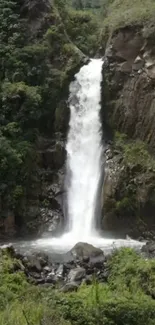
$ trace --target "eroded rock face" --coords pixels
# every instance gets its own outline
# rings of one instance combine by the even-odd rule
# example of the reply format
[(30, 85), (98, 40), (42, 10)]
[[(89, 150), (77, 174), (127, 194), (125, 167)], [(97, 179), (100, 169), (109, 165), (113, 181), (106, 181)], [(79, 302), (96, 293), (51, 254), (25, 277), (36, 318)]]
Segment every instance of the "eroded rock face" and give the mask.
[[(150, 152), (150, 160), (154, 159), (155, 147), (155, 103), (154, 99), (155, 83), (155, 45), (147, 35), (146, 30), (139, 26), (131, 26), (116, 31), (109, 41), (107, 45), (105, 56), (105, 62), (103, 70), (103, 103), (104, 117), (114, 134), (116, 132), (127, 135), (126, 142), (135, 143), (140, 140), (147, 145)], [(129, 163), (124, 160), (123, 151), (116, 149), (115, 140), (106, 153), (107, 160), (103, 190), (103, 229), (111, 232), (123, 234), (124, 236), (128, 234), (136, 238), (140, 236), (149, 237), (154, 236), (155, 226), (155, 179), (154, 166), (145, 167), (144, 161), (136, 161), (136, 151), (133, 162)], [(124, 152), (128, 149), (124, 144)]]
[(66, 156), (65, 143), (63, 139), (61, 134), (55, 134), (56, 138), (44, 138), (42, 137), (38, 138), (37, 148), (39, 157), (40, 168), (38, 177), (40, 177), (40, 181), (36, 189), (35, 187), (29, 200), (29, 204), (25, 212), (24, 217), (25, 221), (20, 231), (25, 234), (29, 233), (34, 234), (40, 236), (48, 236), (55, 235), (61, 232), (63, 228), (63, 222), (64, 220), (63, 215), (64, 175), (64, 165)]
[(138, 138), (148, 143), (154, 151), (155, 147), (155, 102), (154, 98), (155, 80), (155, 61), (154, 46), (149, 39), (144, 36), (144, 29), (134, 26), (132, 27), (127, 27), (116, 32), (112, 37), (106, 50), (106, 62), (104, 70), (104, 80), (108, 90), (104, 95), (107, 96), (107, 119), (112, 128), (121, 132), (126, 133), (129, 137), (134, 139)]

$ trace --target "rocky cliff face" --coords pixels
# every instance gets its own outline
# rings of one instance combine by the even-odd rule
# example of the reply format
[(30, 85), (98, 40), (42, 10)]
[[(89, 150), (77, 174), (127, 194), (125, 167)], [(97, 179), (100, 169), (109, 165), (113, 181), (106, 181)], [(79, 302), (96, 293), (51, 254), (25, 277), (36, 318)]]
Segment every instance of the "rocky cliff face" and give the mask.
[(113, 141), (112, 150), (107, 151), (107, 171), (105, 180), (104, 197), (104, 227), (109, 230), (114, 231), (122, 231), (126, 234), (137, 236), (148, 231), (150, 232), (155, 230), (155, 170), (154, 166), (155, 122), (155, 102), (154, 98), (155, 80), (155, 46), (151, 36), (145, 28), (140, 26), (131, 26), (120, 29), (113, 34), (108, 43), (106, 50), (106, 56), (104, 70), (104, 83), (103, 94), (105, 118), (111, 129), (114, 137)]
[(107, 84), (109, 93), (108, 112), (108, 119), (110, 124), (114, 129), (126, 134), (133, 139), (140, 139), (148, 143), (151, 148), (154, 149), (155, 129), (154, 125), (155, 123), (155, 103), (154, 98), (155, 76), (155, 46), (152, 45), (152, 41), (149, 37), (145, 36), (145, 28), (135, 27), (126, 27), (115, 33), (109, 42), (110, 42), (106, 50), (106, 62), (107, 66), (105, 69), (104, 77)]

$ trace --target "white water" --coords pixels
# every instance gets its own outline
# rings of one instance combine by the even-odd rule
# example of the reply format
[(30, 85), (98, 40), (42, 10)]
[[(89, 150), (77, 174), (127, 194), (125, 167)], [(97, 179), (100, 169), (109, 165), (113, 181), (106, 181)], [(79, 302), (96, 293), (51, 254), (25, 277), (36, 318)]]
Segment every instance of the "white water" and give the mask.
[(105, 253), (115, 248), (123, 246), (140, 248), (144, 243), (133, 240), (118, 239), (110, 238), (109, 239), (100, 237), (95, 231), (94, 222), (96, 217), (95, 211), (97, 196), (97, 192), (102, 169), (101, 164), (103, 148), (101, 142), (100, 102), (100, 85), (102, 77), (101, 71), (103, 62), (100, 60), (92, 60), (89, 64), (82, 67), (80, 71), (75, 77), (75, 81), (71, 83), (70, 88), (70, 99), (69, 97), (71, 115), (70, 120), (70, 127), (67, 144), (67, 177), (69, 185), (67, 190), (68, 192), (68, 212), (69, 232), (58, 238), (46, 238), (33, 241), (16, 243), (24, 250), (42, 249), (48, 252), (53, 251), (65, 252), (72, 248), (77, 242), (82, 241), (90, 243), (103, 249)]
[(78, 242), (94, 235), (94, 225), (97, 194), (101, 173), (101, 161), (103, 149), (101, 143), (101, 133), (100, 110), (102, 70), (103, 61), (93, 59), (89, 64), (82, 67), (80, 71), (75, 77), (75, 81), (70, 84), (70, 95), (69, 99), (71, 116), (70, 117), (70, 127), (67, 144), (67, 168), (68, 166), (67, 178), (70, 178), (68, 193), (68, 214), (70, 237), (73, 237)]

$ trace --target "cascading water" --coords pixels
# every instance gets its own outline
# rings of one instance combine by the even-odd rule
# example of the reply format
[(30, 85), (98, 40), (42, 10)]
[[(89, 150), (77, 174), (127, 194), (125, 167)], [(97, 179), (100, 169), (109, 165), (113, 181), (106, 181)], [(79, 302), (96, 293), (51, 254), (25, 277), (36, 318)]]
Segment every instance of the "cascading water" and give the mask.
[(92, 59), (89, 64), (82, 67), (78, 74), (76, 74), (75, 79), (70, 86), (70, 93), (69, 102), (71, 115), (70, 118), (70, 127), (66, 146), (67, 152), (67, 173), (66, 177), (68, 186), (67, 191), (67, 203), (68, 225), (69, 231), (59, 238), (45, 238), (30, 242), (21, 242), (14, 245), (16, 246), (20, 245), (21, 251), (34, 250), (42, 249), (48, 252), (52, 251), (65, 252), (74, 246), (77, 242), (82, 241), (90, 243), (101, 248), (106, 252), (114, 248), (122, 246), (141, 247), (143, 244), (133, 240), (113, 239), (106, 239), (101, 237), (95, 232), (96, 206), (98, 200), (99, 186), (103, 167), (101, 166), (103, 155), (103, 148), (101, 142), (102, 135), (101, 131), (100, 112), (100, 102), (101, 92), (100, 88), (102, 79), (102, 60)]
[(103, 60), (92, 59), (89, 64), (82, 67), (80, 71), (75, 77), (75, 81), (72, 82), (70, 86), (70, 95), (69, 100), (71, 117), (70, 115), (70, 127), (67, 144), (67, 178), (69, 178), (68, 198), (68, 217), (70, 236), (77, 240), (85, 240), (95, 234), (94, 231), (95, 210), (97, 202), (97, 197), (96, 197), (101, 174), (101, 161), (103, 149), (102, 150), (101, 139), (102, 136), (101, 131), (100, 112), (101, 104), (100, 106), (101, 92), (102, 70)]

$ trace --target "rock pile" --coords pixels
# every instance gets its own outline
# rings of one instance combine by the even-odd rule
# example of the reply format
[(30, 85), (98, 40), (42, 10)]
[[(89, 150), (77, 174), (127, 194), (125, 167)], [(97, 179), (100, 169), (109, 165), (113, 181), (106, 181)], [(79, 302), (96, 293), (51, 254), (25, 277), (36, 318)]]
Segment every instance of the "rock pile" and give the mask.
[(28, 255), (24, 256), (18, 253), (14, 250), (13, 246), (8, 246), (3, 248), (3, 250), (7, 250), (11, 255), (17, 261), (14, 266), (14, 271), (24, 271), (27, 277), (30, 282), (36, 285), (41, 285), (47, 287), (54, 287), (64, 292), (72, 291), (77, 290), (79, 286), (83, 283), (90, 284), (97, 280), (101, 282), (107, 281), (109, 273), (107, 266), (107, 258), (104, 254), (102, 250), (91, 245), (84, 243), (79, 243), (74, 246), (74, 248), (64, 256), (64, 263), (54, 262), (45, 254), (41, 252), (36, 254)]

